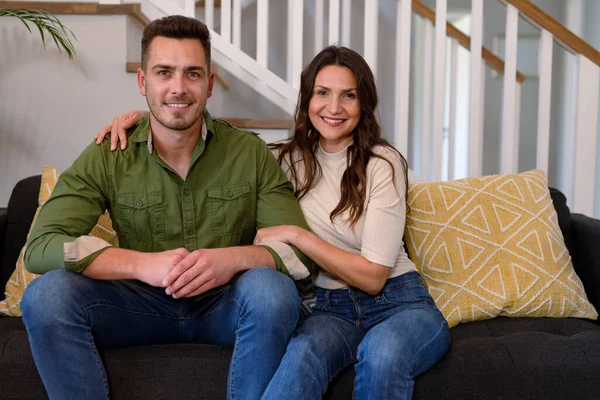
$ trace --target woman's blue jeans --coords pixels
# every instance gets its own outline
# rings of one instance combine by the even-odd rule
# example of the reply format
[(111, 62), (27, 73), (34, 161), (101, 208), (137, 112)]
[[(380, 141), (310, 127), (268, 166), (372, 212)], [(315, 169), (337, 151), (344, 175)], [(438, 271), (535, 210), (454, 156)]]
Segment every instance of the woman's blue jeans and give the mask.
[(175, 299), (165, 294), (164, 289), (152, 287), (138, 281), (101, 281), (63, 270), (51, 271), (33, 281), (28, 287), (24, 295), (21, 308), (36, 365), (50, 399), (109, 399), (109, 390), (106, 372), (97, 348), (103, 349), (156, 344), (185, 343), (205, 343), (234, 346), (228, 379), (228, 399), (259, 399), (277, 369), (298, 319), (299, 297), (291, 279), (269, 268), (259, 268), (245, 272), (228, 288), (197, 301), (193, 299)]
[(317, 302), (311, 314), (301, 323), (292, 337), (280, 366), (264, 394), (263, 399), (321, 399), (331, 380), (346, 367), (355, 363), (356, 378), (354, 385), (354, 398), (379, 400), (386, 399), (411, 399), (415, 377), (436, 364), (449, 348), (451, 340), (448, 325), (429, 294), (419, 274), (412, 272), (388, 280), (382, 291), (375, 297), (354, 288), (331, 290), (317, 288)]

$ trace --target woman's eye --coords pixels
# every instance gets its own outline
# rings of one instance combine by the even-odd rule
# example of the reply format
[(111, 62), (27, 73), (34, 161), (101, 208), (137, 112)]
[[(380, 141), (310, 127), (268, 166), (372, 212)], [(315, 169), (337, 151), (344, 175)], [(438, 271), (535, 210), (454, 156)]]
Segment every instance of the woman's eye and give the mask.
[(326, 94), (327, 93), (323, 90), (319, 90), (315, 93), (319, 96), (325, 96)]
[(346, 93), (345, 96), (346, 98), (351, 99), (355, 99), (356, 97), (357, 96), (353, 93)]

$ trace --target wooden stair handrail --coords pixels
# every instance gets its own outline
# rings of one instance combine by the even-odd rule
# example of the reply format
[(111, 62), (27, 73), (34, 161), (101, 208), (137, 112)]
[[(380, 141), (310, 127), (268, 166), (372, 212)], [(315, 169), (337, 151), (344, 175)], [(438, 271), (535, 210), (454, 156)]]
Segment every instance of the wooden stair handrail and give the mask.
[[(449, 22), (447, 22), (446, 31), (447, 31), (447, 35), (457, 40), (457, 42), (465, 48), (470, 51), (471, 40), (469, 36), (465, 34)], [(484, 47), (482, 47), (482, 57), (485, 61), (488, 64), (499, 72), (503, 74), (505, 69), (503, 60)], [(418, 0), (412, 0), (412, 8), (414, 12), (429, 20), (435, 25), (435, 12), (425, 4)], [(516, 75), (516, 79), (519, 83), (523, 83), (527, 79), (521, 72), (517, 71)]]
[[(77, 2), (47, 2), (25, 1), (0, 1), (0, 8), (27, 9), (34, 9), (46, 11), (55, 14), (88, 15), (117, 15), (121, 14), (130, 16), (143, 28), (149, 24), (150, 20), (142, 13), (140, 4), (105, 4)], [(226, 90), (230, 90), (230, 85), (219, 70), (213, 66), (216, 79)], [(126, 62), (126, 72), (136, 72), (141, 63), (136, 63)]]
[[(115, 14), (123, 14), (132, 16), (137, 20), (143, 15), (139, 4), (107, 4), (76, 2), (41, 2), (19, 1), (0, 1), (0, 8), (29, 9), (36, 9), (46, 11), (55, 14), (106, 15)], [(146, 17), (144, 17), (148, 21)]]
[(504, 4), (509, 3), (518, 9), (521, 17), (533, 25), (546, 30), (550, 32), (558, 43), (560, 45), (567, 50), (584, 56), (600, 67), (600, 52), (588, 43), (575, 34), (530, 1), (528, 0), (497, 0)]
[(277, 129), (290, 130), (294, 128), (294, 120), (290, 119), (256, 119), (234, 118), (219, 118), (231, 124), (231, 125), (241, 129)]

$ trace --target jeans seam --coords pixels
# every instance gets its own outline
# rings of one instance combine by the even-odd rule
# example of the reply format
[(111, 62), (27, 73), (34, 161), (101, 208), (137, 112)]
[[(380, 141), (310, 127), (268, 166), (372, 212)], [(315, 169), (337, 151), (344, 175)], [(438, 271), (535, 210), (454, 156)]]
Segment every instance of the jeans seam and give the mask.
[(104, 383), (104, 387), (106, 395), (107, 400), (108, 399), (110, 398), (110, 394), (108, 382), (101, 357), (99, 356), (97, 348), (94, 341), (93, 336), (91, 332), (90, 328), (88, 332), (90, 344), (91, 345), (100, 371), (99, 371), (101, 376)]
[(179, 318), (162, 314), (156, 313), (151, 313), (132, 310), (119, 307), (109, 304), (100, 303), (95, 303), (81, 308), (82, 313), (92, 308), (100, 306), (101, 307), (109, 307), (121, 311), (134, 314), (141, 315), (166, 318), (174, 320), (183, 319), (191, 319), (189, 318)]
[[(244, 321), (242, 316), (240, 312), (240, 316), (238, 320), (239, 323), (236, 332), (236, 337), (232, 357), (230, 364), (229, 394), (231, 400), (235, 398), (234, 393), (234, 388), (233, 381), (234, 383), (235, 366), (237, 358), (238, 352), (239, 337), (238, 333), (243, 327)], [(236, 302), (241, 308), (241, 304), (236, 298), (232, 297), (226, 301), (210, 312), (213, 312), (220, 308), (223, 305), (231, 301)]]
[(443, 319), (441, 324), (440, 325), (438, 330), (434, 336), (428, 341), (422, 345), (414, 355), (413, 360), (412, 358), (411, 363), (413, 367), (413, 378), (414, 376), (414, 371), (415, 359), (418, 359), (417, 355), (419, 355), (422, 351), (422, 350), (436, 339), (444, 328), (444, 326), (446, 323), (445, 319)]
[(241, 303), (235, 298), (231, 297), (233, 298), (231, 298), (220, 304), (218, 306), (211, 310), (206, 312), (204, 315), (205, 316), (217, 311), (224, 306), (230, 302), (232, 302), (232, 301), (236, 303), (241, 307)]

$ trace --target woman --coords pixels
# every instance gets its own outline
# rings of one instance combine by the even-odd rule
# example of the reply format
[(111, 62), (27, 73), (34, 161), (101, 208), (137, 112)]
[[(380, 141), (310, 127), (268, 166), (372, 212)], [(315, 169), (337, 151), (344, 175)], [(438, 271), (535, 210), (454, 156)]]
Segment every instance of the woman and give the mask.
[[(378, 98), (373, 74), (362, 57), (348, 48), (331, 46), (320, 52), (302, 73), (294, 136), (286, 142), (273, 145), (280, 164), (294, 185), (300, 205), (314, 234), (289, 225), (262, 229), (257, 232), (256, 243), (274, 240), (287, 242), (295, 246), (322, 267), (315, 279), (316, 303), (311, 314), (301, 322), (292, 338), (279, 368), (262, 398), (320, 399), (332, 379), (345, 368), (355, 363), (354, 398), (359, 399), (411, 399), (415, 377), (433, 366), (448, 350), (451, 341), (447, 323), (435, 305), (414, 265), (407, 256), (402, 241), (406, 216), (407, 164), (403, 156), (383, 138), (376, 116)], [(122, 120), (132, 116), (124, 113)]]

